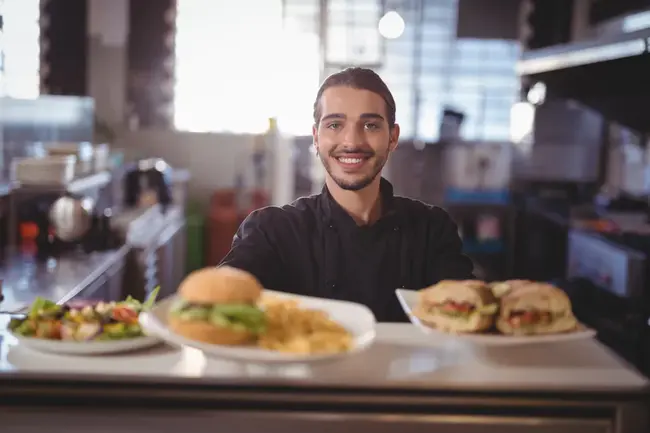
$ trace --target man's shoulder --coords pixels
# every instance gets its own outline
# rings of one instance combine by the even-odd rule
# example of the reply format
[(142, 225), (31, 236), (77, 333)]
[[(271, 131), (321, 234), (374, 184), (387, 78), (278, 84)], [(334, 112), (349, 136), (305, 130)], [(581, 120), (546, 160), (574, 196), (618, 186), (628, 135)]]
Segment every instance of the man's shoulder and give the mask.
[(395, 196), (394, 198), (397, 208), (402, 212), (410, 219), (430, 219), (444, 221), (449, 219), (449, 215), (443, 208), (414, 199), (400, 196)]
[(268, 229), (309, 224), (316, 220), (319, 205), (318, 200), (318, 195), (311, 195), (313, 196), (302, 197), (289, 204), (281, 206), (269, 206), (258, 209), (254, 211), (246, 218), (246, 222), (254, 224)]

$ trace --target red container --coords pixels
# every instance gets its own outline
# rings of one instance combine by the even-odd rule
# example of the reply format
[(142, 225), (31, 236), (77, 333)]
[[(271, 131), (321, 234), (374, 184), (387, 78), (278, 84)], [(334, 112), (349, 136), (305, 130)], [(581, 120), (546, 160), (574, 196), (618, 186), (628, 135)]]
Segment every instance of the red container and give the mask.
[(231, 247), (234, 236), (241, 222), (237, 207), (236, 192), (234, 189), (217, 190), (212, 197), (208, 217), (207, 227), (208, 235), (208, 241), (206, 244), (206, 266), (217, 265), (227, 254)]
[(231, 248), (233, 239), (239, 227), (245, 218), (253, 211), (263, 207), (268, 206), (269, 200), (267, 191), (263, 190), (255, 190), (251, 193), (250, 202), (250, 207), (247, 209), (239, 209), (237, 206), (237, 193), (235, 189), (222, 189), (216, 191), (211, 198), (211, 202), (207, 224), (208, 240), (205, 254), (207, 266), (216, 266), (227, 254)]

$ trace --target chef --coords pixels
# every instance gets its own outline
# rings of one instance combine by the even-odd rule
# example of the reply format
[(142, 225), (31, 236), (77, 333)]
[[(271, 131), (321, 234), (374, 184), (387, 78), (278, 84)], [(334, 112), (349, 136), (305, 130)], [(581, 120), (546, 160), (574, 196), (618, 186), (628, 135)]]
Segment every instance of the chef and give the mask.
[(267, 207), (250, 213), (237, 232), (230, 251), (221, 264), (236, 267), (254, 274), (266, 289), (363, 303), (372, 310), (378, 321), (402, 321), (406, 319), (395, 296), (395, 288), (420, 289), (444, 279), (472, 279), (473, 263), (460, 252), (462, 244), (455, 224), (443, 209), (414, 200), (394, 195), (392, 185), (380, 175), (382, 170), (398, 143), (400, 129), (396, 121), (396, 104), (390, 91), (381, 78), (372, 70), (361, 68), (349, 68), (328, 77), (319, 88), (314, 105), (313, 143), (326, 172), (326, 182), (320, 194), (301, 198), (283, 207)]

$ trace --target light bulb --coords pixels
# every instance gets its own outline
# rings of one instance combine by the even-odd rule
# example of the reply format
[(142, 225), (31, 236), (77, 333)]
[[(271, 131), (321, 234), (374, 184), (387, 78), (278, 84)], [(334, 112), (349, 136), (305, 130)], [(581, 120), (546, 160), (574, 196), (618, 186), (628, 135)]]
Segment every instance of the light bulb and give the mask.
[(380, 34), (387, 39), (395, 39), (399, 37), (403, 34), (405, 27), (405, 23), (402, 17), (395, 11), (389, 11), (380, 19), (378, 25), (378, 29)]

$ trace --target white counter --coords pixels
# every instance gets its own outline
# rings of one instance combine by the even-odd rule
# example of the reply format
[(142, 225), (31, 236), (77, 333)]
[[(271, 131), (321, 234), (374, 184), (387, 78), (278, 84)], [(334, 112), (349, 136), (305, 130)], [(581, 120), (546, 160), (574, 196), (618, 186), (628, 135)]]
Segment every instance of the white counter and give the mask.
[(551, 345), (501, 348), (481, 351), (465, 347), (454, 348), (443, 342), (422, 334), (410, 324), (379, 324), (377, 343), (366, 352), (342, 361), (310, 365), (270, 366), (246, 364), (207, 358), (199, 351), (192, 349), (179, 349), (163, 346), (146, 351), (120, 355), (85, 357), (64, 356), (38, 353), (17, 345), (14, 339), (6, 334), (0, 343), (0, 380), (45, 373), (72, 375), (112, 376), (117, 380), (127, 380), (135, 375), (151, 379), (164, 378), (185, 380), (232, 379), (248, 383), (262, 379), (279, 380), (287, 379), (320, 384), (355, 386), (405, 386), (409, 388), (467, 388), (484, 390), (497, 389), (529, 390), (606, 391), (634, 391), (646, 387), (649, 381), (625, 364), (597, 341), (589, 340)]

